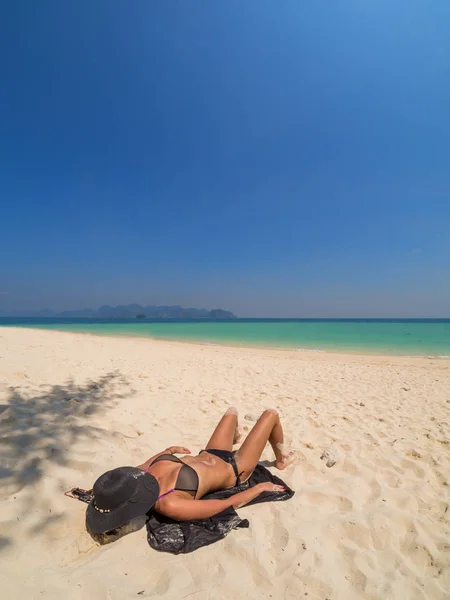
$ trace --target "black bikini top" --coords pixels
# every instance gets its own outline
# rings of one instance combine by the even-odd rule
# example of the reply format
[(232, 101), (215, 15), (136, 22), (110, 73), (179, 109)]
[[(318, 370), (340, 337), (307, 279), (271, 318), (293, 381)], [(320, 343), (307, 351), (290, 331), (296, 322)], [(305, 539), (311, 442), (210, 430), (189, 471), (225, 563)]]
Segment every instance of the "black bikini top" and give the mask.
[(186, 464), (179, 458), (172, 454), (162, 454), (153, 461), (150, 466), (159, 461), (165, 460), (180, 463), (183, 465), (180, 470), (175, 485), (174, 490), (187, 491), (197, 493), (199, 485), (199, 480), (197, 472), (190, 466)]

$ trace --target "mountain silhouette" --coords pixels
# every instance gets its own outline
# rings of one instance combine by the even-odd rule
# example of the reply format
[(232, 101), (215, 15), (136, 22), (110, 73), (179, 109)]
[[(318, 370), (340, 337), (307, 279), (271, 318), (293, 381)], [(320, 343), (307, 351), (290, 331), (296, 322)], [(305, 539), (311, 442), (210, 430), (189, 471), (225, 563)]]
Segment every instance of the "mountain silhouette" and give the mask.
[(38, 311), (10, 311), (3, 313), (3, 316), (16, 317), (59, 318), (89, 318), (112, 319), (146, 318), (155, 319), (233, 319), (237, 318), (233, 313), (219, 308), (211, 310), (192, 308), (183, 308), (180, 306), (143, 306), (135, 303), (127, 305), (121, 305), (115, 306), (103, 305), (98, 309), (91, 309), (87, 308), (83, 309), (58, 312), (49, 309), (45, 309)]

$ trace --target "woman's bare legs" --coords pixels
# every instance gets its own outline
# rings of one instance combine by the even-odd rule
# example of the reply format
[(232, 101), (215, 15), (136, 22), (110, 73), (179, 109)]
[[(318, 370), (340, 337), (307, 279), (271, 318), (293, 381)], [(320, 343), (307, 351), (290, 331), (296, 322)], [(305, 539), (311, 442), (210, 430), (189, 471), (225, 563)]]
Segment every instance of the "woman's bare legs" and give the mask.
[(240, 435), (238, 424), (238, 414), (236, 408), (230, 407), (225, 413), (219, 423), (216, 427), (205, 449), (218, 449), (232, 451), (233, 445), (239, 441)]
[(241, 447), (236, 453), (235, 457), (239, 472), (242, 473), (241, 480), (246, 480), (251, 474), (255, 468), (267, 443), (271, 443), (276, 459), (275, 467), (282, 470), (292, 463), (295, 457), (292, 453), (285, 453), (283, 431), (277, 410), (269, 409), (264, 412), (248, 435)]

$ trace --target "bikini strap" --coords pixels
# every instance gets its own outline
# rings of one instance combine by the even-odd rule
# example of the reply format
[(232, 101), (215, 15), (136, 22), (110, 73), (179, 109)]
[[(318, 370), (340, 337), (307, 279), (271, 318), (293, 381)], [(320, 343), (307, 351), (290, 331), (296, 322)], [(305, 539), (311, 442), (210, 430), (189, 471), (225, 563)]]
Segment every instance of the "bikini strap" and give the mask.
[(171, 493), (175, 491), (175, 488), (172, 489), (165, 493), (158, 496), (157, 500), (158, 500)]
[(236, 484), (234, 485), (238, 486), (241, 485), (241, 475), (243, 475), (244, 471), (243, 471), (239, 473), (237, 465), (234, 457), (234, 453), (229, 456), (229, 462), (232, 466), (234, 473), (236, 477)]

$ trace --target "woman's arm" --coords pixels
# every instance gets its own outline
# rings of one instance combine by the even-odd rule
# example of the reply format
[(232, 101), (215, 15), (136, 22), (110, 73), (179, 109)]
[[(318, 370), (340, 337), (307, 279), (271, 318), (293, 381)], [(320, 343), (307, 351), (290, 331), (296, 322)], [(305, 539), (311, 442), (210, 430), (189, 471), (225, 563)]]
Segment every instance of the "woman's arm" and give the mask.
[(189, 454), (192, 452), (187, 448), (179, 446), (171, 446), (155, 455), (151, 457), (145, 462), (137, 467), (138, 468), (145, 471), (151, 464), (155, 459), (164, 454), (177, 454), (175, 453), (184, 454)]
[(194, 520), (211, 517), (230, 507), (238, 508), (247, 504), (261, 493), (265, 491), (275, 491), (282, 492), (286, 488), (270, 483), (261, 483), (242, 492), (240, 492), (227, 499), (221, 500), (190, 500), (172, 495), (163, 501), (158, 511), (167, 516), (175, 520), (181, 521), (186, 520)]

